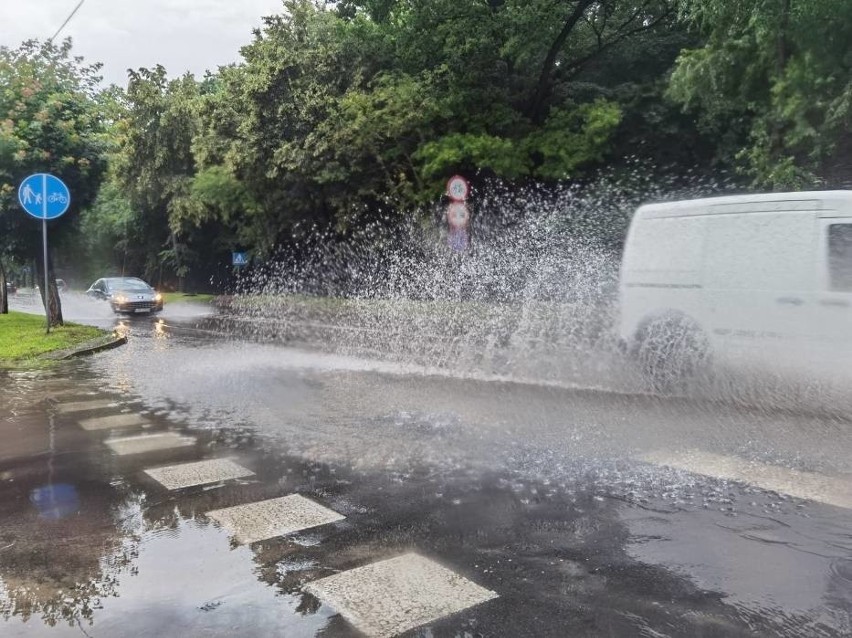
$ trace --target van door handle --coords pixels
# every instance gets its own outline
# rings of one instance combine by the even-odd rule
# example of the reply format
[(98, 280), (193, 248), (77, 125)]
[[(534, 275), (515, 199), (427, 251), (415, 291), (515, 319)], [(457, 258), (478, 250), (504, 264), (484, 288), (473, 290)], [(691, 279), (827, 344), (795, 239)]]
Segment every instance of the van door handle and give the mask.
[(824, 299), (820, 301), (820, 305), (834, 307), (848, 308), (851, 304), (847, 301), (839, 299)]
[(800, 298), (794, 297), (783, 297), (776, 299), (776, 303), (787, 305), (800, 306), (804, 304), (804, 300)]

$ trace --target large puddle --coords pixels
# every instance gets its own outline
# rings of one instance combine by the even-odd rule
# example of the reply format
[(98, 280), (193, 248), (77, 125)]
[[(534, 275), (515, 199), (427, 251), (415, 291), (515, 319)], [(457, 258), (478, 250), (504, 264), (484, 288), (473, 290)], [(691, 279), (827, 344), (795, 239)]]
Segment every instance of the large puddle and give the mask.
[[(247, 401), (262, 402), (289, 427), (271, 434), (259, 424), (236, 425), (216, 401), (204, 416), (193, 416), (192, 396), (164, 392), (141, 381), (153, 373), (130, 347), (96, 361), (71, 363), (53, 373), (11, 373), (0, 378), (0, 426), (5, 444), (0, 454), (0, 608), (6, 621), (3, 635), (241, 635), (348, 636), (357, 634), (342, 617), (303, 590), (309, 581), (408, 551), (424, 553), (499, 594), (499, 599), (434, 623), (411, 635), (580, 635), (591, 627), (624, 637), (662, 628), (671, 635), (843, 635), (848, 632), (852, 587), (848, 568), (851, 545), (849, 512), (717, 481), (644, 469), (617, 458), (582, 461), (582, 455), (544, 454), (534, 446), (516, 447), (513, 465), (504, 459), (490, 467), (466, 449), (471, 440), (452, 411), (395, 411), (382, 404), (383, 419), (363, 419), (367, 446), (393, 432), (408, 445), (379, 447), (358, 462), (361, 448), (341, 434), (368, 413), (351, 386), (334, 400), (349, 421), (338, 420), (339, 447), (328, 435), (306, 447), (298, 445), (298, 413), (310, 414), (311, 390), (329, 381), (301, 372), (301, 385), (266, 368), (269, 383)], [(343, 522), (248, 545), (238, 545), (205, 512), (287, 494), (301, 494), (347, 516)], [(119, 457), (103, 444), (107, 432), (80, 428), (82, 418), (137, 413), (152, 423), (146, 432), (174, 432), (198, 438), (194, 447)], [(233, 459), (256, 473), (249, 479), (169, 492), (149, 479), (144, 468), (222, 456)], [(96, 399), (114, 403), (90, 412), (61, 413), (61, 406)], [(189, 371), (172, 385), (204, 387), (202, 380)], [(236, 395), (235, 390), (207, 386), (209, 396)], [(453, 463), (440, 463), (441, 450), (457, 448)], [(335, 371), (337, 382), (355, 372)], [(113, 366), (133, 363), (120, 375)]]

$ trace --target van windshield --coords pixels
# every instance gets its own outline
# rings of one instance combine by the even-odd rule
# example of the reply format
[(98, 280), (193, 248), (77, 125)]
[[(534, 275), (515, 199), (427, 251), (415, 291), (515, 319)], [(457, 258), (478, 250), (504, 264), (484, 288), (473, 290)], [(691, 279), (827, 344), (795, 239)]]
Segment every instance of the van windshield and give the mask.
[(829, 267), (831, 290), (852, 292), (852, 224), (834, 224), (829, 227), (828, 235), (829, 249)]

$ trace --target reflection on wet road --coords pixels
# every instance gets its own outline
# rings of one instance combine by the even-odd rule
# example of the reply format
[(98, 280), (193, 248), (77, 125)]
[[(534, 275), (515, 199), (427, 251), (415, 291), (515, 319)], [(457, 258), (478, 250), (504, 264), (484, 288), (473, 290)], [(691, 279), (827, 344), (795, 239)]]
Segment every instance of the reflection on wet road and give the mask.
[(852, 424), (836, 417), (748, 410), (719, 404), (458, 378), (387, 363), (243, 342), (238, 335), (221, 336), (190, 307), (123, 321), (130, 345), (45, 372), (11, 372), (0, 375), (0, 606), (6, 621), (1, 635), (161, 635), (322, 636), (377, 635), (446, 636), (753, 636), (844, 636), (852, 630)]

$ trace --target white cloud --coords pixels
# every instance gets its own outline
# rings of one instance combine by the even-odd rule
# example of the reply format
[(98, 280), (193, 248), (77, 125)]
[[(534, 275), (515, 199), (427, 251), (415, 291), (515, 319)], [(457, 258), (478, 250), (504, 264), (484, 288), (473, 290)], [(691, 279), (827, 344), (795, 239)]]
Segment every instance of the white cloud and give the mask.
[[(281, 0), (85, 0), (83, 5), (59, 37), (73, 37), (75, 54), (84, 56), (87, 62), (102, 62), (105, 82), (126, 85), (126, 69), (162, 64), (173, 77), (189, 71), (199, 75), (208, 70), (240, 60), (239, 48), (252, 40), (252, 29), (261, 25), (263, 16), (280, 13), (282, 9)], [(45, 39), (52, 36), (79, 0), (0, 0), (0, 45), (15, 47), (28, 38)]]

